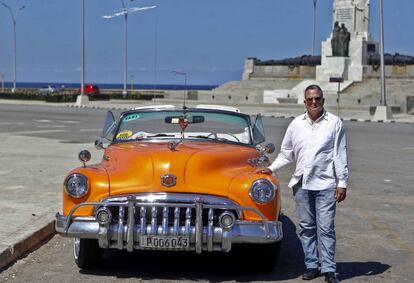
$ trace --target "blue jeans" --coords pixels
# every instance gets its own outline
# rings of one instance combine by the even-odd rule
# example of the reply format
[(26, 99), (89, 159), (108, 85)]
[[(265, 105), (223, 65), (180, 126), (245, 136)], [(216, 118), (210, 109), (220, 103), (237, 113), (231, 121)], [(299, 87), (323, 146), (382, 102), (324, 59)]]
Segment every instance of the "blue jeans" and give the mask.
[[(318, 191), (302, 190), (301, 181), (298, 185), (294, 186), (293, 191), (296, 204), (296, 211), (299, 222), (299, 233), (305, 257), (305, 264), (306, 268), (321, 268), (321, 273), (332, 272), (336, 272), (335, 253), (336, 240), (334, 223), (336, 208), (335, 189), (326, 189)], [(318, 248), (319, 250), (319, 258), (318, 255)]]

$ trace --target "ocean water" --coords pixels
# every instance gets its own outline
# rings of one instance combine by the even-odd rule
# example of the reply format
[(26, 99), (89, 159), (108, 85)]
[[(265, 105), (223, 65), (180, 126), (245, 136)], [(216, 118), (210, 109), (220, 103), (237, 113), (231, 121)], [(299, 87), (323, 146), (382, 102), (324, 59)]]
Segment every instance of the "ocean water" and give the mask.
[[(149, 90), (153, 89), (164, 90), (210, 90), (218, 86), (216, 85), (190, 85), (168, 84), (156, 84), (158, 85), (150, 84), (134, 84), (133, 87), (135, 89), (142, 89)], [(56, 82), (52, 83), (44, 82), (17, 82), (16, 87), (19, 88), (35, 88), (35, 89), (47, 86), (49, 85), (56, 88), (63, 86), (67, 88), (79, 88), (81, 83), (62, 83)], [(104, 89), (123, 89), (123, 84), (109, 84), (96, 84), (99, 88)], [(13, 86), (12, 82), (5, 82), (4, 85), (6, 88), (10, 88)], [(127, 84), (127, 89), (131, 88), (131, 84)]]

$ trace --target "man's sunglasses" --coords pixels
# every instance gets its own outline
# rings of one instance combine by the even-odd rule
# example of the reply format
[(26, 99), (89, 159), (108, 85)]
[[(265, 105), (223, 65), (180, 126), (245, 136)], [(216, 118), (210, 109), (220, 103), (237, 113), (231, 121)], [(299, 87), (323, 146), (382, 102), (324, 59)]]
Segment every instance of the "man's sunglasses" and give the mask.
[(323, 97), (314, 97), (312, 98), (307, 98), (305, 99), (306, 103), (310, 103), (309, 104), (313, 102), (314, 99), (316, 103), (320, 103), (323, 99)]

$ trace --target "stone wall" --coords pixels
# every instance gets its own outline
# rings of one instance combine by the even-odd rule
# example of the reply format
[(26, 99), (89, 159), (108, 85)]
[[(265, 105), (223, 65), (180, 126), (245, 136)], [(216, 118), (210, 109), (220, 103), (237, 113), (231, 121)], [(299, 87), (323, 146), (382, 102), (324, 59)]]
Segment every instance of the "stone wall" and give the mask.
[[(390, 78), (394, 79), (398, 78), (403, 79), (414, 79), (414, 65), (386, 65), (385, 68), (385, 72), (386, 78)], [(380, 78), (381, 74), (381, 70), (380, 66), (367, 66), (367, 70), (364, 79), (369, 79)]]
[(281, 78), (304, 79), (311, 79), (315, 78), (316, 72), (316, 66), (295, 66), (273, 65), (253, 65), (253, 71), (249, 75), (247, 79), (262, 78)]

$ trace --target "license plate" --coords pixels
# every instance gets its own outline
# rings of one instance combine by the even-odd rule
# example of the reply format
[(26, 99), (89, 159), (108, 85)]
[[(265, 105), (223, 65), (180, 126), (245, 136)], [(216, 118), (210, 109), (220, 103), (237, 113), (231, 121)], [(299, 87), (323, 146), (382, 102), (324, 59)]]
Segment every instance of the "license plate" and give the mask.
[(175, 236), (140, 236), (140, 247), (146, 248), (167, 249), (187, 249), (189, 246), (189, 237)]

